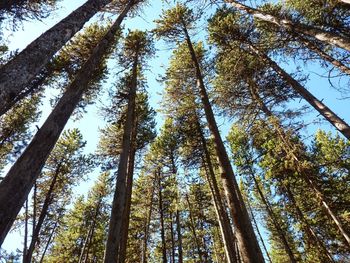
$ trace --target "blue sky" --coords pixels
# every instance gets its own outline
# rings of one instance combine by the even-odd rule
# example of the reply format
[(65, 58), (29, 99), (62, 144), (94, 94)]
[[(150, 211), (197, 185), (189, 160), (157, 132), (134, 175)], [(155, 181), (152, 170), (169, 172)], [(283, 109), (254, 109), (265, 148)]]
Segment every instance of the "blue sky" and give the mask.
[[(305, 86), (319, 99), (323, 99), (324, 103), (326, 104), (349, 123), (350, 121), (350, 107), (349, 100), (338, 100), (341, 96), (340, 93), (331, 88), (326, 78), (319, 77), (318, 74), (322, 74), (326, 71), (320, 68), (316, 63), (305, 66), (301, 64), (295, 65), (293, 61), (289, 61), (283, 65), (287, 71), (292, 72), (298, 66), (302, 66), (309, 75), (309, 80)], [(73, 10), (82, 4), (85, 0), (63, 0), (60, 4), (61, 7), (53, 14), (49, 18), (42, 21), (29, 21), (24, 23), (22, 28), (14, 33), (7, 31), (4, 38), (8, 38), (9, 46), (11, 50), (22, 49), (42, 33), (56, 23)], [(156, 47), (158, 51), (155, 58), (149, 62), (149, 71), (147, 72), (148, 88), (150, 95), (150, 103), (155, 109), (161, 99), (162, 85), (156, 80), (160, 74), (164, 73), (171, 50), (161, 42), (157, 42)], [(104, 124), (99, 114), (96, 106), (89, 106), (87, 114), (80, 120), (76, 122), (70, 120), (66, 128), (79, 127), (87, 143), (86, 152), (94, 152), (98, 141), (98, 128), (102, 128)], [(146, 30), (154, 27), (153, 20), (159, 17), (162, 5), (162, 1), (152, 1), (152, 5), (145, 8), (139, 17), (127, 20), (125, 24), (125, 28)], [(3, 247), (11, 250), (17, 247), (21, 248), (21, 240), (15, 233), (12, 237), (7, 239)], [(49, 91), (43, 107), (43, 112), (41, 120), (37, 125), (40, 126), (50, 112), (51, 107), (48, 102), (49, 98), (53, 96), (55, 92)], [(304, 131), (305, 136), (311, 135), (319, 128), (334, 131), (334, 128), (324, 122), (320, 125), (311, 125), (308, 129)], [(222, 130), (224, 137), (232, 123), (223, 119), (217, 119)], [(92, 180), (80, 185), (78, 193), (82, 193), (88, 189), (91, 184)], [(308, 121), (314, 120), (318, 114), (313, 111), (304, 117)], [(292, 106), (303, 105), (304, 102), (295, 101)], [(158, 124), (162, 124), (162, 117), (158, 115), (157, 120)], [(112, 84), (113, 76), (106, 84), (106, 88)], [(89, 176), (94, 179), (98, 173), (98, 170)], [(345, 83), (346, 79), (340, 80)]]

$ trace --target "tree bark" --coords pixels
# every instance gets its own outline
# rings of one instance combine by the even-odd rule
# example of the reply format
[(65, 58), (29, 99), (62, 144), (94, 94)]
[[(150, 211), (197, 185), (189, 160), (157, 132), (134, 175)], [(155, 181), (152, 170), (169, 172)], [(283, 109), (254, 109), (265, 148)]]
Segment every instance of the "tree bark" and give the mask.
[(11, 168), (4, 179), (0, 184), (0, 247), (3, 242), (15, 219), (27, 197), (46, 160), (74, 109), (81, 99), (83, 93), (89, 86), (89, 78), (85, 77), (90, 75), (102, 61), (106, 52), (107, 52), (114, 41), (116, 33), (118, 32), (121, 23), (130, 9), (133, 5), (133, 0), (131, 0), (126, 6), (113, 25), (85, 63), (58, 103), (36, 135), (20, 157)]
[(350, 141), (350, 126), (342, 119), (338, 116), (329, 108), (321, 101), (315, 97), (297, 81), (264, 53), (250, 43), (247, 43), (250, 51), (252, 53), (259, 56), (266, 64), (276, 71), (281, 77), (285, 81), (302, 97), (317, 111), (337, 129), (341, 133)]
[(46, 194), (42, 209), (41, 210), (38, 220), (37, 224), (35, 226), (32, 237), (30, 245), (26, 254), (26, 255), (25, 259), (23, 263), (31, 263), (32, 259), (33, 251), (34, 253), (35, 246), (39, 240), (39, 236), (41, 228), (47, 215), (49, 207), (52, 201), (52, 196), (58, 177), (60, 171), (61, 163), (59, 163), (55, 170), (52, 180), (50, 184), (48, 192)]
[(118, 263), (120, 253), (119, 249), (122, 235), (122, 226), (123, 214), (125, 209), (126, 187), (126, 183), (128, 163), (128, 159), (130, 154), (131, 148), (132, 131), (135, 121), (136, 113), (135, 115), (136, 103), (137, 79), (139, 48), (137, 46), (132, 67), (132, 78), (129, 93), (129, 98), (124, 129), (121, 152), (118, 166), (117, 181), (113, 201), (107, 241), (105, 254), (104, 263)]
[(282, 19), (278, 17), (268, 14), (262, 11), (242, 4), (236, 1), (232, 0), (225, 0), (229, 3), (236, 8), (242, 10), (256, 18), (261, 20), (283, 28), (291, 32), (295, 32), (300, 34), (309, 36), (319, 40), (330, 45), (339, 47), (348, 51), (350, 51), (350, 39), (344, 36), (339, 35), (334, 33), (325, 31), (321, 29), (311, 26), (301, 24), (297, 24), (287, 19)]
[(29, 221), (28, 212), (28, 198), (25, 203), (25, 216), (24, 233), (24, 237), (23, 254), (23, 261), (24, 263), (28, 252), (27, 248), (28, 234), (28, 219)]
[(85, 23), (103, 7), (112, 1), (110, 0), (88, 0), (88, 1), (39, 37), (30, 44), (12, 60), (0, 68), (0, 115), (4, 114), (2, 109), (7, 107), (5, 106), (16, 98), (44, 68), (57, 51), (61, 49), (64, 44), (76, 33), (82, 28)]
[(199, 63), (196, 56), (193, 46), (185, 25), (185, 23), (183, 28), (186, 40), (191, 56), (196, 71), (197, 83), (209, 128), (214, 138), (215, 149), (218, 157), (219, 163), (223, 170), (222, 179), (226, 197), (237, 230), (237, 235), (236, 235), (243, 258), (246, 263), (256, 263), (265, 262), (259, 246), (246, 208), (244, 203), (229, 159), (219, 131), (215, 119), (204, 83)]
[(173, 215), (169, 215), (171, 216), (170, 227), (171, 244), (172, 248), (171, 251), (172, 253), (171, 258), (172, 258), (171, 262), (174, 263), (175, 263), (175, 240), (174, 235), (173, 220)]
[(156, 180), (156, 178), (155, 178), (152, 186), (151, 193), (151, 197), (148, 214), (146, 218), (145, 225), (145, 230), (143, 244), (142, 263), (147, 263), (148, 261), (148, 252), (147, 254), (148, 248), (149, 232), (151, 219), (152, 215), (153, 205), (154, 195)]

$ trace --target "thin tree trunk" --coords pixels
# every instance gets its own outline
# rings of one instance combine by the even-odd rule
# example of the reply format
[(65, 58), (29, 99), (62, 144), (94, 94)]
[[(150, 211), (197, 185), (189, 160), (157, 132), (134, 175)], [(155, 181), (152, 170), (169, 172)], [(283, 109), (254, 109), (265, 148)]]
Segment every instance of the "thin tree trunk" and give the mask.
[(234, 245), (235, 240), (231, 226), (231, 224), (223, 202), (221, 198), (221, 194), (218, 186), (212, 163), (210, 154), (208, 149), (206, 140), (199, 122), (197, 118), (197, 126), (203, 148), (205, 161), (203, 163), (206, 173), (208, 182), (213, 200), (215, 209), (216, 211), (224, 245), (226, 255), (228, 263), (235, 263), (237, 257)]
[(130, 218), (131, 200), (132, 194), (133, 179), (134, 169), (134, 165), (136, 150), (134, 144), (135, 144), (136, 136), (136, 124), (133, 130), (133, 142), (131, 142), (132, 145), (129, 159), (128, 168), (128, 175), (126, 187), (126, 193), (125, 208), (123, 216), (123, 220), (122, 233), (121, 237), (119, 263), (124, 263), (126, 258), (126, 253), (128, 237), (129, 226)]
[(313, 43), (306, 38), (302, 36), (296, 35), (297, 39), (310, 50), (319, 56), (319, 57), (328, 62), (338, 69), (340, 71), (346, 74), (350, 75), (350, 68), (338, 60), (334, 58), (318, 47)]
[(37, 184), (35, 181), (34, 185), (33, 200), (33, 210), (32, 227), (32, 236), (34, 236), (36, 223), (37, 204)]
[(192, 213), (192, 207), (190, 202), (189, 199), (188, 195), (186, 193), (186, 199), (189, 210), (190, 224), (190, 226), (193, 236), (196, 246), (197, 251), (199, 258), (199, 263), (203, 262), (203, 254), (201, 248), (200, 243), (197, 236), (195, 224)]
[(35, 247), (35, 246), (39, 240), (39, 236), (41, 228), (47, 215), (49, 207), (52, 201), (52, 196), (58, 177), (60, 171), (61, 163), (59, 163), (55, 170), (52, 180), (50, 184), (48, 192), (46, 194), (42, 209), (39, 216), (37, 224), (35, 226), (32, 237), (30, 245), (28, 249), (24, 263), (31, 263), (32, 257)]
[(183, 263), (183, 254), (182, 239), (181, 228), (180, 213), (178, 209), (176, 211), (176, 225), (178, 241), (178, 263)]
[(236, 8), (242, 10), (256, 18), (272, 24), (285, 29), (291, 32), (295, 32), (300, 34), (309, 36), (319, 40), (330, 45), (339, 47), (348, 51), (350, 51), (350, 39), (344, 36), (339, 35), (331, 32), (328, 32), (318, 28), (306, 25), (301, 24), (297, 24), (287, 19), (282, 19), (272, 15), (266, 13), (260, 10), (244, 5), (236, 1), (232, 0), (225, 0), (229, 3)]
[(172, 257), (172, 263), (175, 263), (175, 241), (174, 236), (173, 221), (173, 216), (171, 215), (170, 227), (171, 243), (172, 247), (171, 251)]
[(199, 63), (190, 38), (185, 26), (183, 28), (187, 43), (196, 72), (197, 83), (209, 128), (214, 138), (215, 149), (218, 157), (219, 163), (223, 170), (222, 179), (228, 204), (237, 230), (237, 237), (242, 255), (243, 255), (243, 260), (247, 263), (256, 263), (265, 262), (259, 246), (246, 208), (244, 203), (229, 159), (219, 131), (216, 122), (205, 87)]
[(92, 54), (81, 69), (43, 125), (20, 157), (11, 168), (4, 179), (0, 184), (0, 247), (3, 242), (15, 219), (27, 197), (46, 160), (54, 146), (58, 138), (74, 109), (79, 102), (85, 90), (88, 88), (89, 80), (86, 76), (90, 76), (92, 73), (102, 61), (106, 53), (114, 41), (116, 33), (118, 32), (121, 23), (130, 9), (133, 5), (133, 0), (131, 0), (126, 6), (113, 25), (95, 49)]
[(44, 68), (52, 58), (72, 36), (82, 28), (84, 24), (102, 8), (112, 1), (110, 0), (88, 0), (88, 1), (39, 37), (30, 44), (21, 52), (5, 65), (1, 67), (0, 72), (0, 115), (4, 114), (3, 108), (20, 94), (30, 83)]
[(25, 203), (25, 216), (24, 233), (24, 238), (23, 255), (23, 261), (24, 263), (28, 252), (27, 248), (28, 234), (28, 222), (29, 218), (28, 217), (28, 198)]
[[(300, 162), (298, 157), (294, 153), (292, 147), (289, 142), (281, 126), (278, 122), (275, 126), (278, 135), (283, 142), (285, 146), (285, 150), (286, 154), (292, 154), (293, 158), (297, 163), (297, 168), (298, 172), (302, 177), (304, 181), (308, 184), (313, 184), (312, 180), (305, 175), (304, 172), (299, 169), (299, 164)], [(274, 114), (268, 108), (263, 101), (259, 95), (258, 90), (258, 86), (254, 81), (247, 79), (247, 80), (253, 100), (255, 100), (259, 106), (261, 111), (268, 117), (274, 117)], [(325, 254), (330, 261), (331, 262), (335, 262), (324, 245), (319, 239), (318, 237), (311, 228), (308, 223), (304, 220), (305, 223), (309, 226), (307, 231), (306, 232), (310, 234), (311, 232), (311, 235), (321, 249)], [(259, 193), (264, 202), (269, 209), (268, 210), (274, 217), (272, 209), (270, 205), (264, 196), (262, 192), (254, 175), (253, 171), (251, 171), (251, 175), (257, 187)], [(293, 254), (283, 234), (283, 230), (280, 228), (278, 223), (275, 223), (275, 227), (278, 227), (278, 232), (282, 233), (282, 240), (285, 246), (287, 252), (290, 258)], [(300, 218), (304, 218), (301, 212), (300, 209), (298, 213)], [(314, 191), (318, 194), (320, 192), (314, 187), (312, 187)], [(294, 261), (295, 259), (293, 255)]]
[(54, 226), (52, 230), (48, 240), (45, 247), (39, 263), (43, 263), (43, 261), (49, 246), (51, 243), (53, 236), (58, 225), (58, 221), (56, 221)]
[(161, 181), (160, 176), (160, 170), (158, 170), (158, 175), (157, 173), (158, 179), (158, 194), (159, 210), (161, 227), (161, 231), (162, 249), (162, 259), (163, 263), (167, 263), (166, 245), (165, 234), (164, 221), (163, 208), (162, 189)]
[(326, 119), (340, 132), (348, 139), (350, 140), (350, 126), (342, 119), (338, 116), (329, 108), (321, 101), (315, 97), (297, 81), (264, 53), (250, 43), (247, 43), (250, 51), (255, 54), (259, 56), (263, 60), (264, 60), (266, 64), (276, 71), (285, 81), (317, 111)]
[(156, 180), (156, 178), (155, 178), (152, 186), (151, 193), (151, 197), (148, 214), (146, 219), (145, 226), (145, 231), (143, 243), (143, 246), (142, 263), (147, 263), (148, 261), (148, 255), (147, 250), (148, 252), (148, 246), (149, 232), (151, 219), (152, 215), (153, 205), (154, 195)]
[(119, 249), (122, 235), (122, 226), (123, 214), (125, 209), (126, 185), (128, 162), (129, 154), (130, 156), (131, 146), (132, 132), (135, 121), (136, 113), (135, 111), (136, 107), (137, 76), (139, 53), (139, 47), (136, 47), (136, 50), (132, 67), (132, 78), (129, 93), (129, 98), (124, 129), (121, 152), (118, 166), (117, 179), (112, 208), (105, 254), (104, 263), (117, 263), (119, 260), (120, 253)]
[[(255, 228), (259, 237), (259, 238), (264, 250), (269, 262), (272, 263), (272, 261), (269, 253), (266, 246), (263, 238), (260, 231), (254, 214), (252, 208), (248, 199), (247, 200), (247, 205), (253, 222), (255, 226)], [(295, 261), (290, 261), (293, 262), (297, 262)]]

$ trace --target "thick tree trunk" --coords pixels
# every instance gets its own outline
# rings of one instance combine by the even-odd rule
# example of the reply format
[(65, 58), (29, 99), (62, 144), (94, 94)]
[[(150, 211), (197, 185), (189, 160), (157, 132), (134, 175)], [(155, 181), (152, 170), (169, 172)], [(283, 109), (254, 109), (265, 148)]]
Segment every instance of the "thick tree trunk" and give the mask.
[(199, 258), (199, 263), (202, 263), (203, 261), (203, 253), (201, 249), (201, 245), (197, 236), (196, 227), (192, 213), (192, 207), (190, 202), (189, 199), (188, 195), (186, 194), (185, 198), (186, 198), (187, 203), (189, 211), (190, 224), (190, 228), (192, 232), (194, 241), (196, 246), (197, 251)]
[(52, 195), (55, 188), (58, 177), (60, 171), (61, 163), (59, 163), (55, 170), (54, 174), (47, 193), (46, 194), (42, 209), (41, 210), (38, 220), (37, 224), (35, 226), (32, 237), (30, 245), (26, 254), (26, 255), (25, 259), (23, 263), (31, 263), (32, 257), (35, 247), (35, 246), (39, 240), (39, 236), (41, 228), (47, 215), (49, 207), (52, 201), (53, 196)]
[(4, 113), (2, 109), (7, 107), (5, 106), (16, 98), (45, 67), (57, 51), (61, 49), (64, 44), (76, 33), (82, 28), (84, 24), (104, 6), (111, 2), (111, 0), (88, 0), (86, 3), (77, 9), (57, 24), (43, 34), (29, 45), (13, 59), (0, 68), (0, 116)]
[(158, 187), (158, 202), (159, 208), (160, 220), (161, 230), (160, 228), (161, 233), (162, 251), (162, 261), (163, 263), (167, 263), (167, 256), (165, 235), (164, 218), (163, 204), (162, 193), (162, 188), (160, 176), (160, 170), (157, 171)]
[(126, 193), (125, 208), (123, 216), (121, 241), (120, 246), (120, 250), (119, 263), (124, 263), (126, 258), (126, 253), (128, 236), (130, 217), (131, 201), (132, 193), (133, 179), (134, 169), (134, 165), (136, 150), (134, 144), (134, 143), (136, 139), (136, 124), (133, 130), (133, 140), (131, 148), (130, 156), (129, 157), (127, 181), (126, 188)]
[(244, 5), (236, 1), (232, 0), (225, 0), (229, 3), (236, 8), (242, 10), (256, 18), (261, 20), (283, 28), (291, 32), (294, 32), (312, 37), (330, 45), (336, 46), (346, 50), (350, 52), (350, 39), (344, 36), (339, 35), (331, 32), (328, 32), (318, 28), (306, 25), (293, 23), (293, 22), (287, 19), (282, 19), (272, 15), (266, 13), (260, 10)]
[(106, 35), (94, 50), (92, 54), (77, 75), (43, 125), (20, 157), (11, 168), (4, 179), (0, 184), (0, 247), (3, 242), (15, 219), (27, 197), (46, 160), (74, 109), (81, 99), (83, 93), (89, 86), (89, 78), (87, 78), (97, 67), (102, 61), (106, 53), (114, 41), (115, 36), (119, 29), (122, 21), (133, 4), (133, 1), (130, 1)]
[(276, 71), (291, 87), (302, 97), (317, 111), (324, 117), (340, 132), (348, 139), (350, 140), (350, 126), (342, 119), (338, 116), (321, 101), (315, 97), (297, 81), (264, 53), (250, 43), (248, 43), (249, 48), (250, 52), (251, 52), (257, 55), (263, 60), (264, 60), (266, 64)]
[(219, 163), (223, 170), (222, 179), (228, 204), (233, 217), (237, 233), (236, 237), (239, 243), (240, 250), (242, 254), (245, 263), (256, 263), (265, 262), (259, 246), (246, 208), (244, 203), (229, 159), (219, 131), (216, 122), (205, 87), (199, 63), (196, 56), (193, 46), (186, 28), (185, 26), (183, 27), (191, 57), (196, 71), (197, 83), (209, 128), (214, 138), (215, 149), (218, 157)]
[(107, 241), (105, 254), (104, 263), (118, 263), (120, 254), (119, 250), (122, 234), (123, 214), (125, 209), (126, 189), (126, 184), (128, 163), (128, 159), (130, 155), (131, 147), (132, 132), (135, 121), (136, 113), (135, 111), (136, 107), (137, 76), (139, 53), (138, 47), (137, 46), (132, 67), (132, 78), (129, 93), (129, 98), (124, 129), (122, 144), (118, 167), (117, 180), (113, 201)]
[(178, 263), (183, 263), (183, 254), (182, 239), (181, 226), (180, 213), (178, 209), (176, 211), (176, 226), (178, 241)]

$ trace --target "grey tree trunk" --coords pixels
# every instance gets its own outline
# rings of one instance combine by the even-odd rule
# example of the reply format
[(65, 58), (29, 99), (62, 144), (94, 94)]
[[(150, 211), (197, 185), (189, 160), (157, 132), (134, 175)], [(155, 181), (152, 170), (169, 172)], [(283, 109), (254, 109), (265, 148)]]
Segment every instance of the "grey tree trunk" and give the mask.
[(117, 180), (113, 201), (107, 241), (104, 259), (104, 263), (118, 263), (120, 254), (119, 250), (122, 234), (123, 215), (125, 207), (126, 188), (126, 184), (128, 164), (128, 160), (131, 149), (132, 130), (135, 122), (136, 97), (137, 83), (138, 57), (138, 48), (137, 46), (132, 68), (132, 78), (129, 93), (129, 98), (123, 135), (122, 144), (118, 167)]
[(30, 83), (44, 68), (57, 51), (61, 49), (64, 44), (76, 33), (82, 28), (84, 24), (104, 6), (111, 2), (111, 0), (88, 0), (88, 1), (39, 37), (30, 44), (12, 60), (0, 68), (0, 115), (5, 114), (4, 110), (8, 104), (23, 92)]
[(179, 263), (183, 263), (183, 252), (182, 241), (181, 224), (180, 216), (180, 212), (177, 208), (176, 213), (176, 228), (178, 240), (178, 261)]
[(238, 9), (242, 10), (256, 18), (275, 25), (282, 27), (291, 32), (295, 32), (300, 34), (309, 36), (319, 40), (325, 43), (330, 45), (339, 47), (348, 51), (350, 51), (350, 38), (343, 36), (330, 32), (328, 32), (318, 28), (306, 25), (293, 23), (293, 22), (287, 19), (282, 19), (272, 15), (266, 13), (260, 10), (244, 5), (234, 0), (225, 0), (230, 4)]
[(65, 125), (72, 113), (74, 109), (81, 99), (83, 93), (89, 86), (89, 78), (85, 77), (90, 75), (103, 60), (104, 56), (114, 42), (116, 33), (118, 32), (121, 23), (132, 6), (134, 1), (130, 1), (102, 40), (94, 50), (92, 54), (80, 70), (72, 83), (67, 87), (66, 91), (39, 131), (36, 134), (31, 142), (19, 158), (11, 168), (4, 179), (0, 184), (0, 247), (3, 242), (39, 174)]
[(222, 179), (228, 205), (232, 214), (237, 233), (237, 238), (244, 263), (258, 263), (265, 262), (257, 240), (246, 208), (239, 189), (233, 170), (220, 134), (206, 90), (199, 63), (196, 56), (193, 46), (185, 25), (184, 25), (183, 29), (194, 66), (196, 71), (197, 83), (209, 128), (214, 138), (215, 149), (218, 157), (219, 163), (223, 170)]

